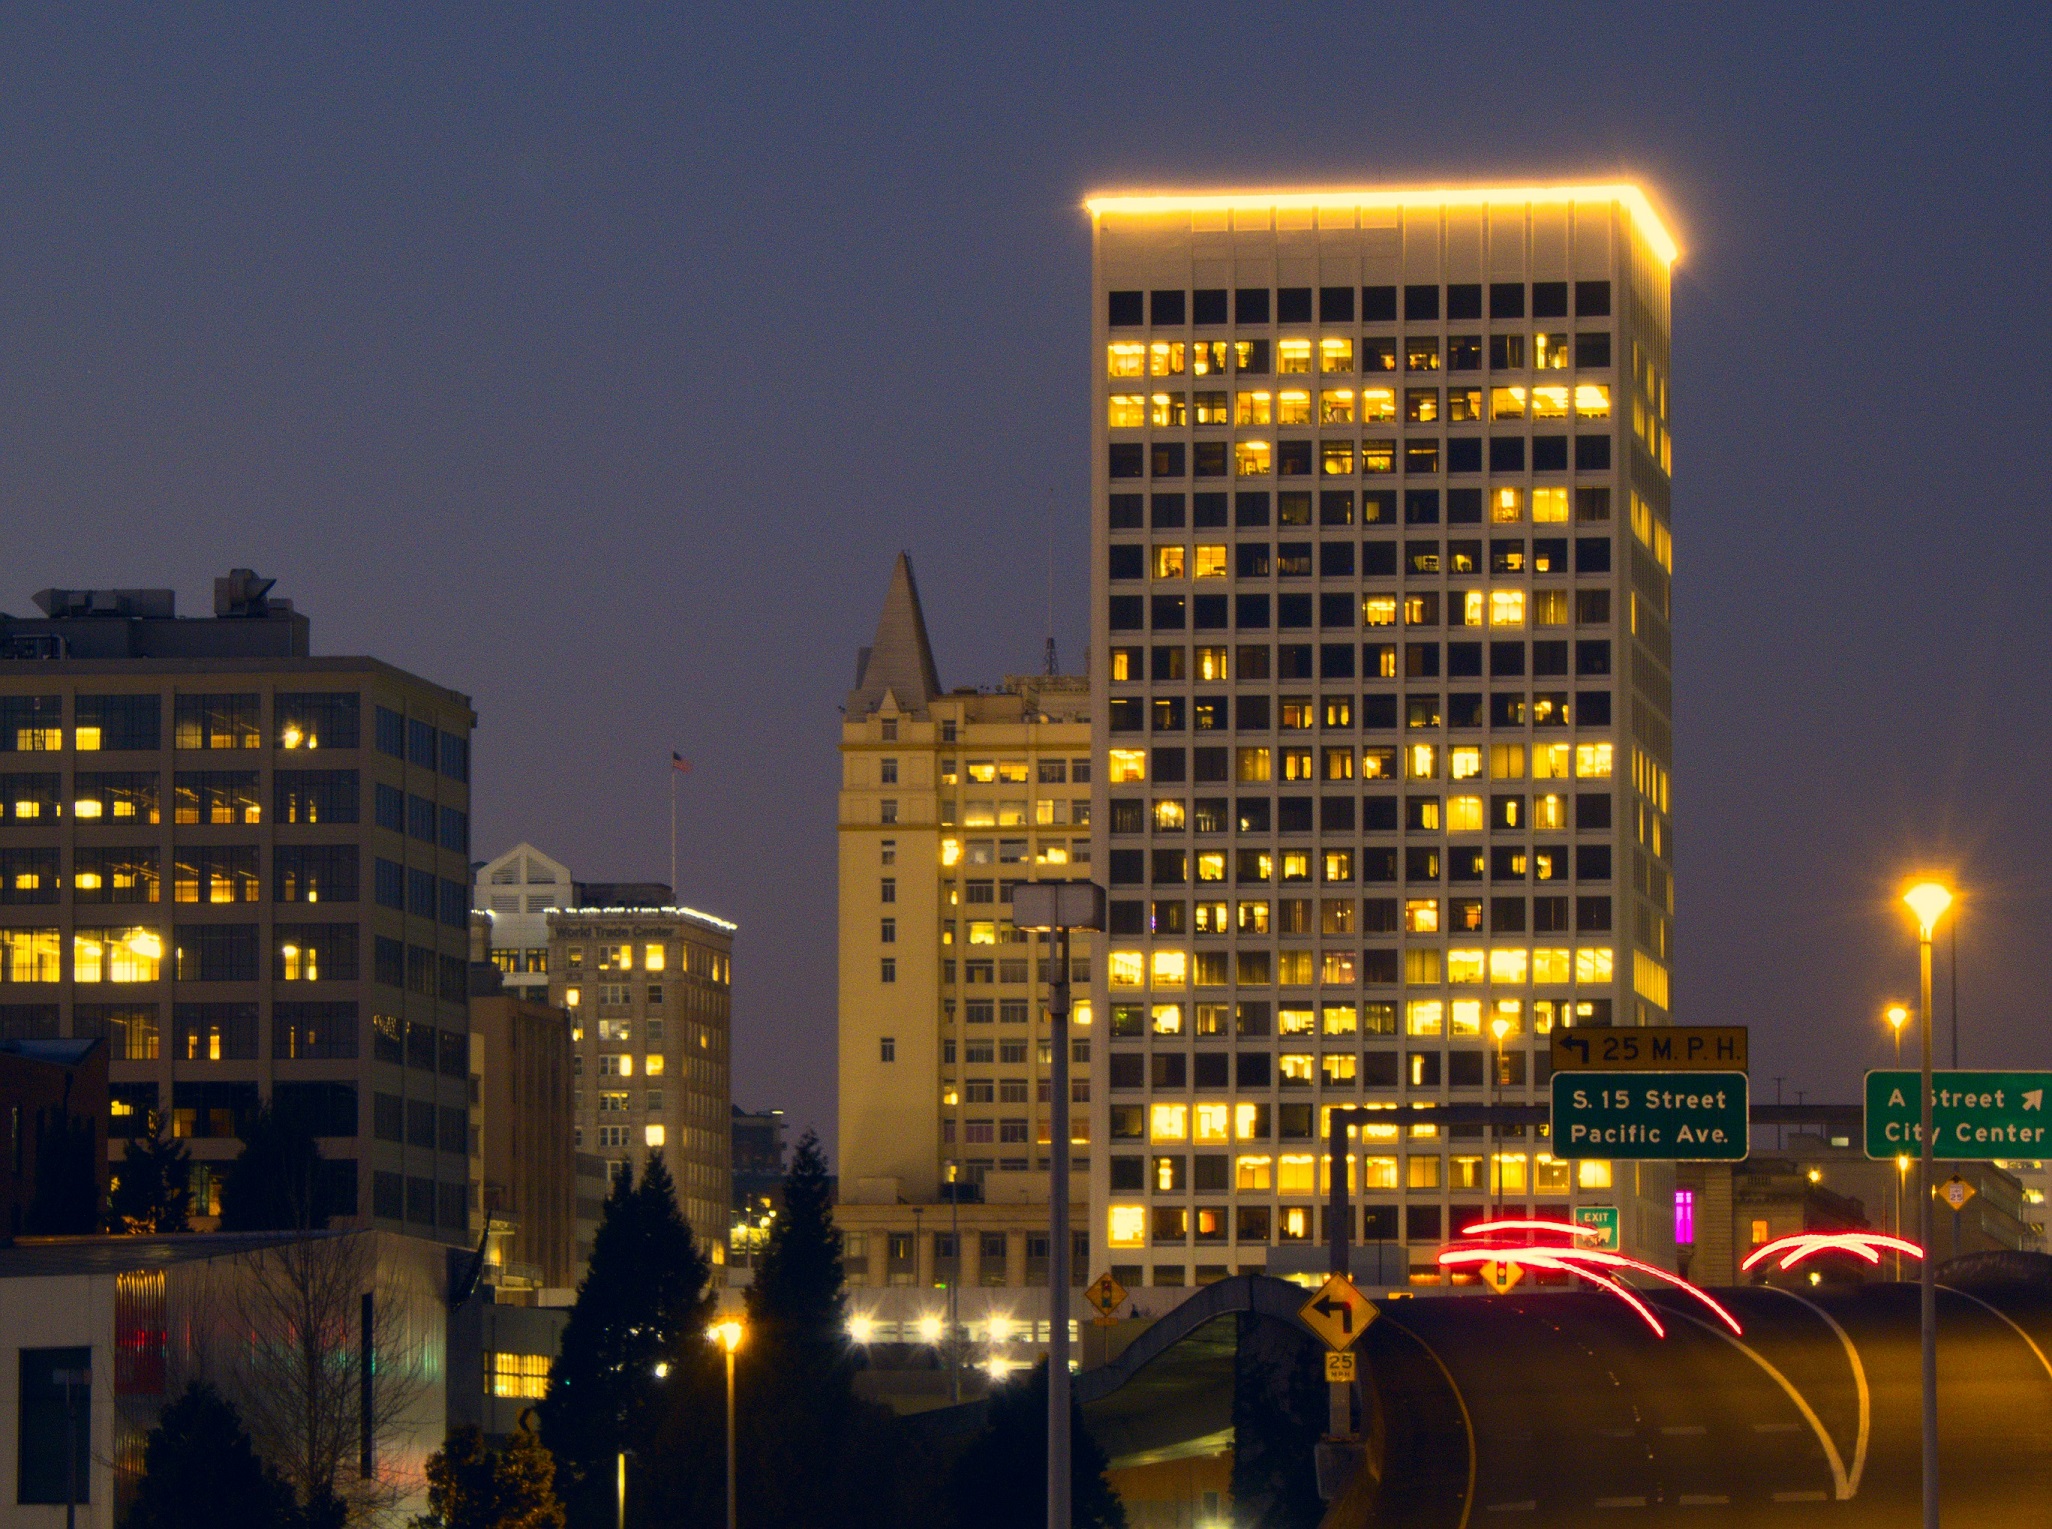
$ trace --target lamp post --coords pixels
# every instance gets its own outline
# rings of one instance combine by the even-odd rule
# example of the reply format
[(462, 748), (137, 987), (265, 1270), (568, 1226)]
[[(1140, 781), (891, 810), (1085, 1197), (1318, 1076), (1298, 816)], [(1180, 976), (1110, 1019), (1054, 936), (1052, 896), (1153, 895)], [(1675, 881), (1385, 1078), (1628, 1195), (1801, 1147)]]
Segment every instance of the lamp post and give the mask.
[(730, 1319), (712, 1326), (709, 1335), (723, 1347), (725, 1359), (726, 1483), (726, 1529), (737, 1529), (735, 1397), (735, 1355), (744, 1335), (743, 1325), (737, 1320)]
[[(1900, 1070), (1902, 1030), (1909, 1017), (1909, 1009), (1898, 1002), (1889, 1004), (1883, 1012), (1893, 1032), (1896, 1068)], [(1905, 1155), (1898, 1155), (1898, 1175), (1895, 1204), (1895, 1234), (1899, 1239), (1902, 1234), (1902, 1197), (1904, 1174), (1907, 1164)], [(1901, 1253), (1899, 1249), (1894, 1252), (1896, 1280), (1901, 1281)]]
[(1015, 886), (1012, 897), (1014, 927), (1047, 932), (1051, 939), (1049, 997), (1051, 1110), (1050, 1114), (1049, 1259), (1048, 1445), (1047, 1529), (1071, 1529), (1071, 1470), (1069, 1344), (1071, 1233), (1069, 1224), (1070, 1106), (1070, 980), (1069, 937), (1072, 929), (1099, 930), (1104, 927), (1105, 893), (1102, 887), (1086, 881), (1035, 881)]
[(1940, 1529), (1937, 1395), (1936, 1292), (1932, 1237), (1934, 1150), (1933, 1133), (1932, 942), (1935, 925), (1953, 901), (1951, 892), (1937, 882), (1925, 881), (1912, 886), (1902, 895), (1919, 924), (1921, 1077), (1920, 1124), (1920, 1243), (1926, 1251), (1919, 1264), (1922, 1416), (1922, 1512), (1924, 1529)]

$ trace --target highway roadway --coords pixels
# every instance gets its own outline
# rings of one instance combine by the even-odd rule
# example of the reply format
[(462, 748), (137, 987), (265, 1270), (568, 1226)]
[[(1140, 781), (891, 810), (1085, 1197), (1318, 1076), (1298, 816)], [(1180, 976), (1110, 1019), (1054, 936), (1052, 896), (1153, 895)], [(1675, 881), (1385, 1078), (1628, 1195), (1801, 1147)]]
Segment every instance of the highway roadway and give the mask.
[[(1668, 1329), (1664, 1340), (1613, 1296), (1576, 1291), (1388, 1301), (1359, 1343), (1364, 1383), (1384, 1471), (1381, 1489), (1362, 1529), (1524, 1529), (1573, 1524), (1765, 1529), (1828, 1524), (1914, 1529), (1919, 1522), (1919, 1342), (1916, 1286), (1881, 1284), (1788, 1292), (1766, 1287), (1713, 1291), (1745, 1328), (1738, 1338), (1687, 1296), (1649, 1297)], [(2009, 1529), (2052, 1524), (2052, 1289), (2011, 1286), (1940, 1291), (1941, 1478), (1945, 1529)]]

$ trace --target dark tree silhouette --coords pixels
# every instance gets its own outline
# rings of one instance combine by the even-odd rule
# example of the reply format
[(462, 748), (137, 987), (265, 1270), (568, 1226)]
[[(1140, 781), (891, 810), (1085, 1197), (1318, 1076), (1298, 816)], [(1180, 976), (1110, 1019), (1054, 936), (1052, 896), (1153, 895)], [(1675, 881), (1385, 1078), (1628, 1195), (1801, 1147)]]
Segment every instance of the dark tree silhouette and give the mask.
[(118, 1233), (182, 1233), (189, 1230), (191, 1161), (184, 1144), (165, 1135), (163, 1118), (152, 1110), (147, 1135), (129, 1139), (116, 1175), (109, 1207), (109, 1228)]
[[(1048, 1389), (1047, 1366), (1044, 1360), (1029, 1374), (997, 1389), (990, 1398), (986, 1428), (960, 1453), (950, 1473), (950, 1499), (958, 1529), (1041, 1529), (1046, 1524), (1048, 1455), (1047, 1444)], [(1126, 1529), (1125, 1509), (1107, 1479), (1108, 1459), (1086, 1427), (1080, 1409), (1071, 1403), (1071, 1510), (1075, 1529)]]
[(243, 1147), (223, 1184), (220, 1230), (230, 1232), (325, 1229), (328, 1221), (325, 1166), (314, 1135), (298, 1117), (265, 1104), (247, 1117), (242, 1134)]
[(33, 1196), (24, 1218), (24, 1231), (39, 1235), (77, 1235), (97, 1232), (102, 1224), (101, 1197), (94, 1159), (95, 1135), (91, 1121), (64, 1110), (40, 1111), (35, 1133), (36, 1151)]
[(142, 1480), (121, 1529), (212, 1529), (231, 1524), (241, 1529), (305, 1529), (292, 1491), (276, 1470), (257, 1456), (237, 1410), (205, 1382), (194, 1382), (162, 1415), (145, 1440)]

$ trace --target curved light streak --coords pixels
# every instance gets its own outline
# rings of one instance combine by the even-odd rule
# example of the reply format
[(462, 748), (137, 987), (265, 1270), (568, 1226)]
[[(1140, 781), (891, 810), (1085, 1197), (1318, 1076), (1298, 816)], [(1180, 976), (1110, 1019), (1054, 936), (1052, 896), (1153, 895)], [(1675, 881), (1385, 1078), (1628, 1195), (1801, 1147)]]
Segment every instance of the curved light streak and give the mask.
[[(1667, 1283), (1703, 1304), (1737, 1336), (1744, 1330), (1733, 1314), (1707, 1292), (1682, 1277), (1657, 1266), (1614, 1252), (1593, 1248), (1556, 1245), (1537, 1247), (1465, 1242), (1443, 1249), (1436, 1259), (1442, 1266), (1475, 1265), (1493, 1262), (1571, 1273), (1612, 1292), (1636, 1309), (1660, 1337), (1666, 1332), (1649, 1307), (1621, 1281), (1595, 1272), (1597, 1268), (1641, 1274)], [(1468, 1234), (1525, 1231), (1581, 1233), (1599, 1235), (1596, 1231), (1552, 1222), (1510, 1221), (1478, 1224), (1466, 1229)]]
[(1629, 1287), (1604, 1275), (1578, 1265), (1562, 1249), (1506, 1248), (1455, 1248), (1443, 1250), (1436, 1260), (1443, 1266), (1451, 1267), (1461, 1264), (1505, 1263), (1520, 1267), (1552, 1270), (1574, 1274), (1614, 1294), (1634, 1309), (1658, 1336), (1665, 1338), (1665, 1330), (1651, 1309)]
[(1458, 1235), (1464, 1239), (1479, 1236), (1525, 1232), (1544, 1234), (1560, 1234), (1600, 1240), (1604, 1235), (1602, 1229), (1577, 1224), (1540, 1220), (1505, 1220), (1473, 1224), (1463, 1229)]
[(1924, 1248), (1903, 1239), (1876, 1233), (1858, 1232), (1798, 1233), (1773, 1240), (1754, 1250), (1741, 1264), (1741, 1272), (1749, 1271), (1767, 1259), (1780, 1256), (1779, 1269), (1786, 1270), (1805, 1259), (1823, 1252), (1845, 1252), (1874, 1265), (1879, 1265), (1881, 1250), (1900, 1252), (1917, 1259), (1925, 1258)]

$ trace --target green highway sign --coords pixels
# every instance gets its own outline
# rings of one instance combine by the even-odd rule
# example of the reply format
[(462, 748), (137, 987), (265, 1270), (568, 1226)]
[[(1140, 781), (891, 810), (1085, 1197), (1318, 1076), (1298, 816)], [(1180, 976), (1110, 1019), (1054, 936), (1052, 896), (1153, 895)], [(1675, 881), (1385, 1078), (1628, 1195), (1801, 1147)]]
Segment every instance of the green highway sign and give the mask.
[[(2009, 1072), (1943, 1069), (1933, 1073), (1933, 1152), (1937, 1159), (1952, 1161), (2046, 1156), (2052, 1137), (2052, 1110), (2046, 1101), (2052, 1090), (2052, 1072)], [(1865, 1075), (1865, 1152), (1870, 1159), (1885, 1159), (1921, 1153), (1920, 1073), (1906, 1070), (1874, 1070)]]
[(1609, 1073), (1556, 1073), (1552, 1079), (1551, 1141), (1554, 1155), (1567, 1159), (1600, 1158), (1689, 1161), (1739, 1161), (1748, 1155), (1749, 1098), (1747, 1076), (1739, 1072), (1613, 1072)]
[(1573, 1208), (1573, 1222), (1577, 1226), (1596, 1231), (1600, 1235), (1590, 1245), (1599, 1250), (1618, 1251), (1621, 1246), (1621, 1213), (1619, 1207), (1607, 1205), (1578, 1205)]

